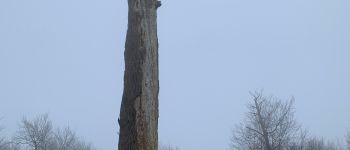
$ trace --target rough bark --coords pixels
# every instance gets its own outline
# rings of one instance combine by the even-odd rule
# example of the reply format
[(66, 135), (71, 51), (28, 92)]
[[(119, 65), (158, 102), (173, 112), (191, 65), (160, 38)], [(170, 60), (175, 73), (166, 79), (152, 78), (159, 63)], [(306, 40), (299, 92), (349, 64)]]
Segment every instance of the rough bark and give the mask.
[(157, 26), (156, 19), (157, 21), (157, 0), (128, 0), (129, 11), (128, 12), (128, 27), (124, 55), (125, 59), (124, 88), (121, 106), (119, 123), (120, 127), (118, 150), (157, 150), (158, 144), (158, 95), (159, 91), (158, 70), (158, 49)]

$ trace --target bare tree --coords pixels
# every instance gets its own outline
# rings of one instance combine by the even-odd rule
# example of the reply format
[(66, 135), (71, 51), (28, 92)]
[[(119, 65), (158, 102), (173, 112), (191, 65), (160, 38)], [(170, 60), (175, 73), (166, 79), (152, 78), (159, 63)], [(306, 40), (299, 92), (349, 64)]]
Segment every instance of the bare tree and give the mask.
[(82, 140), (77, 136), (75, 135), (77, 134), (68, 127), (67, 127), (62, 130), (58, 128), (54, 134), (54, 138), (52, 139), (53, 147), (49, 150), (93, 150), (94, 148), (91, 143), (88, 143)]
[(2, 150), (7, 149), (8, 145), (9, 144), (5, 142), (3, 138), (1, 138), (0, 141), (0, 150)]
[[(0, 150), (20, 150), (21, 148), (37, 150), (95, 150), (94, 146), (90, 143), (86, 142), (77, 136), (75, 132), (68, 127), (62, 129), (58, 128), (54, 132), (52, 129), (53, 127), (51, 122), (46, 114), (35, 117), (33, 120), (28, 120), (25, 116), (20, 123), (19, 129), (13, 138), (12, 141), (8, 140), (4, 137), (0, 137)], [(1, 133), (2, 128), (0, 128)]]
[(288, 148), (292, 142), (297, 136), (299, 132), (299, 126), (294, 118), (294, 114), (293, 107), (294, 97), (287, 101), (283, 101), (274, 97), (267, 97), (263, 96), (262, 92), (255, 92), (251, 94), (252, 98), (252, 102), (247, 105), (248, 110), (245, 122), (238, 125), (234, 131), (232, 139), (232, 148), (240, 150), (279, 150), (288, 149)]
[(10, 142), (3, 142), (5, 143), (1, 143), (0, 146), (0, 150), (20, 150), (20, 148), (18, 147), (19, 146)]
[(80, 141), (75, 142), (75, 145), (74, 143), (73, 149), (68, 149), (71, 150), (95, 150), (95, 149), (92, 145), (91, 143), (87, 143), (83, 141), (82, 141), (78, 140)]
[(177, 147), (175, 147), (171, 145), (167, 144), (163, 144), (159, 143), (158, 148), (158, 150), (179, 150), (179, 148)]
[(347, 149), (350, 150), (350, 132), (348, 132), (346, 136)]
[(309, 138), (305, 144), (305, 149), (301, 149), (304, 150), (344, 150), (344, 148), (340, 143), (332, 142), (328, 141), (327, 143), (323, 138), (313, 137), (311, 138)]
[(294, 139), (289, 142), (289, 146), (287, 146), (287, 150), (306, 150), (306, 145), (309, 139), (308, 136), (308, 131), (306, 130), (300, 129), (298, 132), (298, 133), (295, 139)]
[(50, 149), (61, 150), (71, 150), (75, 147), (77, 142), (79, 142), (77, 137), (75, 133), (68, 127), (67, 127), (62, 130), (61, 129), (57, 129), (57, 131), (52, 135), (54, 135), (52, 141), (52, 148)]
[[(6, 140), (5, 137), (0, 136), (0, 150), (8, 150), (9, 148), (9, 144)], [(0, 126), (0, 134), (2, 132), (3, 128), (3, 127)], [(0, 119), (1, 121), (1, 117)]]
[(326, 145), (323, 139), (318, 138), (314, 137), (314, 138), (309, 139), (307, 143), (306, 144), (306, 149), (309, 150), (323, 150), (326, 146)]
[[(15, 143), (10, 140), (9, 140), (4, 137), (0, 136), (0, 150), (20, 150), (20, 149), (19, 145)], [(0, 133), (2, 132), (3, 128), (3, 127), (0, 126)], [(2, 119), (1, 117), (0, 120)], [(1, 133), (0, 135), (2, 135)]]
[(158, 104), (159, 82), (158, 71), (158, 48), (157, 25), (157, 9), (160, 5), (160, 1), (154, 0), (128, 0), (128, 25), (124, 55), (125, 61), (124, 84), (124, 88), (120, 112), (120, 120), (118, 119), (120, 127), (118, 149), (121, 150), (156, 150), (158, 147)]
[(0, 147), (0, 150), (21, 150), (19, 145), (13, 142), (9, 141), (9, 143), (8, 141), (4, 147)]
[(22, 144), (24, 144), (34, 149), (35, 150), (48, 150), (49, 145), (52, 137), (52, 124), (50, 120), (48, 118), (48, 114), (44, 114), (37, 117), (31, 121), (32, 120), (28, 120), (25, 116), (21, 121), (19, 130), (16, 135), (14, 139), (17, 143)]

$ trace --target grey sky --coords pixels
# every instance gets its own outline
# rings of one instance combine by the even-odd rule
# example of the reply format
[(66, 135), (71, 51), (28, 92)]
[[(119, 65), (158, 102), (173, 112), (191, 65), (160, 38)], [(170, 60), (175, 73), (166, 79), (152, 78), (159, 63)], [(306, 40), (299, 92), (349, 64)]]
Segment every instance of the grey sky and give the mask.
[[(160, 141), (179, 146), (181, 150), (200, 150), (227, 149), (232, 128), (243, 119), (246, 104), (250, 98), (248, 92), (264, 88), (266, 94), (272, 94), (284, 99), (295, 97), (296, 114), (297, 120), (313, 134), (331, 139), (342, 138), (350, 127), (350, 101), (349, 97), (350, 85), (350, 0), (203, 0), (199, 1), (177, 0), (164, 0), (158, 14), (158, 26), (160, 49), (160, 103), (159, 136)], [(127, 21), (127, 0), (0, 0), (0, 116), (5, 117), (1, 121), (7, 134), (13, 134), (23, 114), (30, 117), (47, 112), (57, 126), (69, 125), (87, 140), (94, 142), (96, 146), (104, 150), (117, 149), (117, 120), (122, 92), (124, 63), (123, 55)]]

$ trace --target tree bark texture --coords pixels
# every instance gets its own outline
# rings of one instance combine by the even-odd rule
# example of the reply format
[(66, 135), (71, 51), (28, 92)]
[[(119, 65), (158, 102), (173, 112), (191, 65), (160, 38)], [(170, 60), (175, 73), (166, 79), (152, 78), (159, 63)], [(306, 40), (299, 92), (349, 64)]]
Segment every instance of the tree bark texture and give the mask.
[(125, 60), (124, 85), (124, 88), (120, 112), (120, 119), (119, 123), (120, 127), (118, 150), (158, 150), (158, 95), (159, 91), (158, 68), (158, 49), (157, 26), (157, 7), (156, 9), (157, 0), (128, 0), (128, 28), (127, 32), (124, 56)]

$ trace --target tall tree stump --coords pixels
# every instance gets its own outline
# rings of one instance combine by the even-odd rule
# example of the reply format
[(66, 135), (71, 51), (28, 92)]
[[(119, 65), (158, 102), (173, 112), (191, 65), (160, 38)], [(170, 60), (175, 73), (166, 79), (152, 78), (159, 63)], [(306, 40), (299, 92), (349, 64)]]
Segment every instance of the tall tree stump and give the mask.
[(158, 96), (159, 90), (158, 67), (158, 49), (157, 26), (157, 8), (160, 3), (156, 0), (128, 0), (128, 25), (124, 55), (125, 59), (124, 88), (120, 112), (120, 118), (119, 122), (120, 128), (118, 150), (157, 150), (158, 142)]

